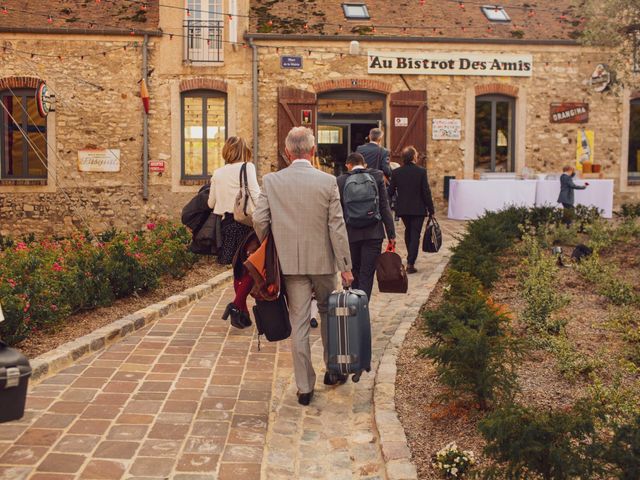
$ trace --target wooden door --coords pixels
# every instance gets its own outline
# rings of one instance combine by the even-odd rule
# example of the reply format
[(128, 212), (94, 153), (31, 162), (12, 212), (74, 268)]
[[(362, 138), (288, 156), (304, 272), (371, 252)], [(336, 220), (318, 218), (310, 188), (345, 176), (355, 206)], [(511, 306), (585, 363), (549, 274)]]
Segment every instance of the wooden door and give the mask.
[(315, 93), (289, 87), (279, 87), (278, 92), (278, 169), (285, 168), (287, 158), (285, 152), (285, 139), (291, 128), (299, 126), (305, 126), (312, 129), (316, 134), (317, 110), (317, 101)]
[(427, 91), (403, 91), (390, 94), (390, 127), (391, 132), (390, 139), (390, 161), (401, 163), (401, 151), (408, 146), (413, 146), (417, 149), (419, 158), (417, 163), (426, 167), (427, 137)]

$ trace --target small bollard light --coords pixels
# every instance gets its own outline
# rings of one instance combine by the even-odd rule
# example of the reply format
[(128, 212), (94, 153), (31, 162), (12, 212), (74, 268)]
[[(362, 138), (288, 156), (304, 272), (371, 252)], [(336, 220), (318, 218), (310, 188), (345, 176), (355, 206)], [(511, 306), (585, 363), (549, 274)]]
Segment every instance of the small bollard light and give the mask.
[(557, 265), (560, 267), (564, 266), (562, 259), (563, 250), (562, 247), (558, 246), (553, 246), (552, 249), (552, 253), (557, 259)]

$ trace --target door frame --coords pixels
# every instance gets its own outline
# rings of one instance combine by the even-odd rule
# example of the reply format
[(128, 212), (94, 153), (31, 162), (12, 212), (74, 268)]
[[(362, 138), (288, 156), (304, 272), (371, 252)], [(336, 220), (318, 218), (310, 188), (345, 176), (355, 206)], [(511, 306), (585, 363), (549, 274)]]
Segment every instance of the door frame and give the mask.
[(365, 124), (367, 123), (380, 125), (380, 122), (382, 122), (384, 126), (384, 121), (380, 120), (364, 119), (355, 118), (357, 119), (341, 119), (333, 121), (325, 120), (318, 117), (317, 126), (330, 126), (334, 125), (339, 126), (347, 126), (347, 133), (348, 139), (347, 144), (348, 152), (354, 152), (355, 150), (351, 148), (351, 124), (358, 123)]
[(490, 102), (491, 104), (491, 162), (491, 168), (490, 172), (495, 172), (496, 164), (497, 133), (496, 118), (496, 106), (497, 102), (508, 102), (511, 110), (511, 116), (509, 136), (509, 162), (510, 172), (516, 172), (515, 156), (516, 148), (516, 118), (517, 112), (516, 99), (506, 95), (492, 94), (480, 95), (475, 97), (474, 108), (473, 112), (474, 118), (474, 125), (473, 136), (474, 150), (473, 167), (475, 172), (475, 159), (476, 155), (475, 148), (475, 144), (477, 124), (476, 119), (478, 101)]

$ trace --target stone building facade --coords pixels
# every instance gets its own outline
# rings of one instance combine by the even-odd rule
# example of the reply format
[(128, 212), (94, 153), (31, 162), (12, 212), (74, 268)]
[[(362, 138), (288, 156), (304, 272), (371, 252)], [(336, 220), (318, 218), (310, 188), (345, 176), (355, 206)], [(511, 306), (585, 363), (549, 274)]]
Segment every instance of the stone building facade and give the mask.
[[(416, 5), (398, 12), (396, 1), (374, 0), (353, 3), (368, 6), (368, 18), (348, 19), (342, 2), (299, 2), (291, 0), (169, 0), (143, 3), (120, 0), (70, 9), (62, 0), (52, 21), (28, 3), (0, 17), (0, 95), (19, 93), (27, 103), (43, 80), (55, 95), (55, 109), (43, 121), (24, 123), (46, 151), (46, 174), (36, 168), (33, 175), (7, 174), (6, 145), (16, 146), (19, 136), (3, 142), (3, 167), (0, 171), (0, 235), (31, 232), (63, 234), (73, 229), (139, 228), (148, 222), (164, 218), (178, 219), (183, 204), (206, 182), (210, 171), (220, 165), (220, 147), (227, 136), (240, 134), (253, 142), (260, 176), (279, 168), (284, 133), (291, 125), (306, 124), (315, 129), (320, 144), (320, 167), (337, 173), (346, 154), (339, 148), (354, 148), (370, 125), (385, 127), (385, 142), (396, 162), (401, 147), (415, 143), (428, 170), (434, 194), (442, 204), (446, 177), (472, 178), (488, 166), (499, 171), (504, 156), (511, 171), (556, 172), (564, 165), (575, 163), (580, 130), (594, 131), (593, 160), (602, 165), (602, 176), (615, 180), (615, 202), (640, 201), (640, 186), (628, 170), (635, 109), (640, 93), (616, 85), (599, 93), (590, 83), (596, 66), (607, 61), (607, 52), (581, 46), (573, 39), (580, 24), (569, 0), (537, 2), (537, 11), (504, 1), (511, 22), (492, 22), (476, 4), (460, 8), (460, 2), (443, 2), (439, 13)], [(491, 57), (531, 62), (531, 75), (516, 76), (508, 68), (503, 75), (468, 75), (457, 71), (435, 75), (430, 72), (376, 70), (370, 65), (374, 52), (388, 60), (416, 56), (453, 59)], [(588, 123), (553, 123), (550, 118), (551, 103), (588, 104)], [(118, 171), (81, 171), (80, 157), (96, 150), (103, 160), (119, 154)], [(146, 137), (141, 89), (145, 58), (150, 106)], [(482, 145), (481, 120), (493, 136), (492, 146)], [(25, 164), (39, 161), (24, 149), (13, 153)], [(146, 189), (144, 170), (145, 141), (148, 149)]]

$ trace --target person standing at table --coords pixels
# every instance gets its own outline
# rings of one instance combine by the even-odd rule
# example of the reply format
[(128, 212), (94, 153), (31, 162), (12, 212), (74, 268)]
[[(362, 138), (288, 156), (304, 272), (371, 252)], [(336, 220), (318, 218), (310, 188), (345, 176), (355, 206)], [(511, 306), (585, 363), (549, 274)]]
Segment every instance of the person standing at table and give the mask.
[(566, 226), (570, 226), (573, 222), (575, 203), (575, 199), (574, 190), (584, 190), (590, 184), (586, 182), (584, 186), (579, 186), (575, 184), (573, 179), (576, 175), (574, 167), (566, 166), (563, 169), (563, 173), (560, 178), (560, 193), (558, 199), (558, 203), (561, 203), (564, 209), (563, 220)]
[(403, 221), (405, 228), (405, 242), (408, 253), (406, 273), (416, 273), (415, 263), (417, 259), (421, 233), (425, 217), (434, 215), (434, 206), (428, 181), (426, 169), (416, 164), (418, 153), (414, 147), (405, 147), (401, 154), (403, 165), (392, 172), (389, 188), (389, 198), (397, 193), (396, 208), (396, 215)]

